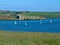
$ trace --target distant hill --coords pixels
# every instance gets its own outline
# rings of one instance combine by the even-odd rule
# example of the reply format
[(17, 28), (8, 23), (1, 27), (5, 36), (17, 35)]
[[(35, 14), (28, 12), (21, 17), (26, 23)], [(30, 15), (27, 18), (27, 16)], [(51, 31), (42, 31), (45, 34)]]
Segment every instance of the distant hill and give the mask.
[[(0, 10), (0, 17), (5, 17), (6, 15), (7, 18), (7, 15), (10, 15), (10, 18), (8, 17), (10, 19), (16, 19), (16, 15), (19, 14), (19, 15), (21, 14), (26, 17), (22, 17), (28, 19), (30, 18), (33, 18), (35, 15), (36, 20), (37, 19), (36, 15), (37, 16), (41, 18), (60, 18), (60, 12), (37, 12), (25, 11), (14, 11), (4, 10)], [(3, 16), (4, 14), (5, 16)], [(30, 17), (27, 17), (28, 16)]]
[(0, 10), (0, 14), (15, 14), (16, 12), (17, 11), (12, 11), (6, 10), (8, 11), (4, 10)]
[(43, 16), (48, 18), (52, 18), (52, 17), (56, 18), (60, 18), (60, 12), (30, 12), (28, 13), (23, 13), (23, 15), (34, 16)]

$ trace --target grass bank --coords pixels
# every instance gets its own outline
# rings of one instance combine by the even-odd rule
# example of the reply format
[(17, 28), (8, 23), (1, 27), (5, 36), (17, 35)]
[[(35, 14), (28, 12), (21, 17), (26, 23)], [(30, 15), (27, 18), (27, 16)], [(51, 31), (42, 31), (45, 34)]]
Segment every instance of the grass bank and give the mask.
[(0, 45), (60, 45), (60, 33), (45, 33), (39, 32), (41, 33), (33, 32), (8, 32), (0, 31)]
[(37, 16), (49, 18), (60, 18), (60, 12), (31, 12), (27, 13), (22, 13), (23, 15), (30, 16)]

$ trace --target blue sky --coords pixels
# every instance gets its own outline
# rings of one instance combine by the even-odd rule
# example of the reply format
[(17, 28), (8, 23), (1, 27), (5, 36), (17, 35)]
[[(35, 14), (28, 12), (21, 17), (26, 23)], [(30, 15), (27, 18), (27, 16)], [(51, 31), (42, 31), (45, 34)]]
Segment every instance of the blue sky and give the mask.
[(31, 11), (60, 11), (60, 0), (0, 0), (0, 10), (9, 10), (22, 11), (28, 11), (26, 10)]

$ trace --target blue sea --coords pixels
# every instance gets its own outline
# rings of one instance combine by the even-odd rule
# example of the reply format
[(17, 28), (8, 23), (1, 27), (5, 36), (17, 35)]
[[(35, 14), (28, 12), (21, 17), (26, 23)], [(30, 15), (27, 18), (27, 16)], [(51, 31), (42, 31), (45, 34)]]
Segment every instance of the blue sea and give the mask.
[(38, 20), (0, 20), (0, 30), (7, 31), (14, 31), (27, 32), (60, 32), (60, 19), (55, 18), (57, 19), (50, 19)]

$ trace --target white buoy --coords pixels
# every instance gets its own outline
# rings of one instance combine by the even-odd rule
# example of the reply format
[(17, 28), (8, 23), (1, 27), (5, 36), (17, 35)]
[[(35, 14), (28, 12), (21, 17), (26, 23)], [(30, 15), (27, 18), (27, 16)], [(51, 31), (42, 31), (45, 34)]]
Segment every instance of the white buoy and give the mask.
[(41, 20), (40, 23), (41, 24), (42, 24)]
[(52, 23), (52, 20), (50, 20), (50, 23)]
[(29, 25), (26, 23), (25, 21), (25, 25)]
[(16, 24), (17, 24), (16, 20), (15, 23)]

